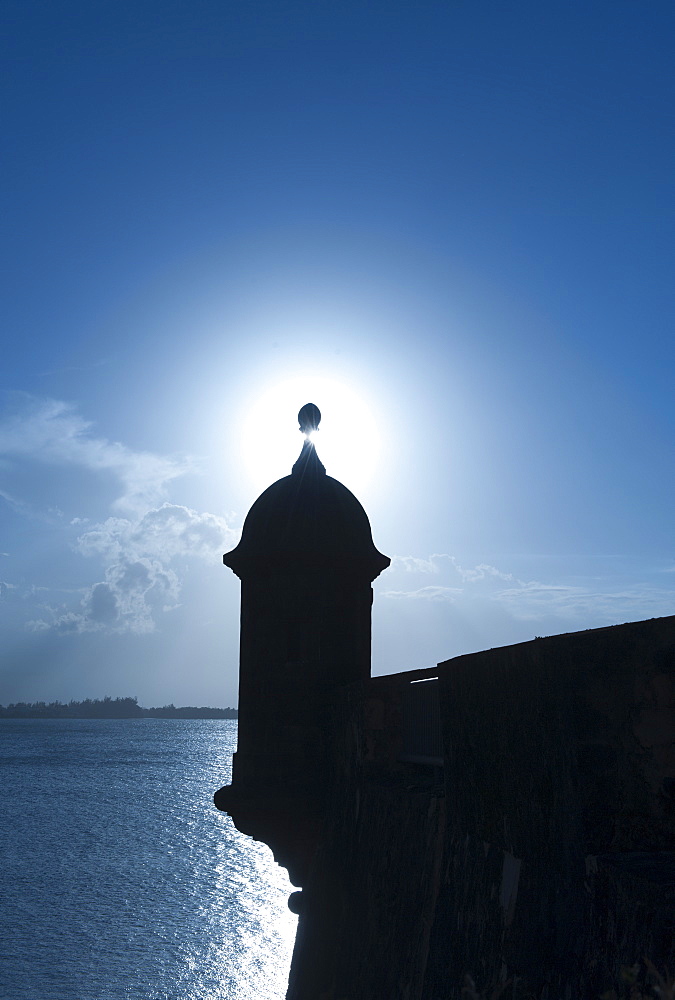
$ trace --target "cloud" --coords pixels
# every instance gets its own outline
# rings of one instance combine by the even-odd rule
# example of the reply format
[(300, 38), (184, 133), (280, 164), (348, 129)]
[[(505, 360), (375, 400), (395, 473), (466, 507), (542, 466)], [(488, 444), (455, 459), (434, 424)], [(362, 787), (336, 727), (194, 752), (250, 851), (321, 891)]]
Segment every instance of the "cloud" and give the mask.
[[(66, 525), (59, 509), (37, 512), (5, 490), (0, 495), (13, 510), (33, 519), (46, 520), (78, 535), (72, 547), (78, 555), (101, 561), (100, 575), (94, 584), (70, 591), (77, 594), (77, 604), (71, 598), (63, 602), (52, 587), (52, 604), (41, 594), (40, 604), (33, 601), (31, 620), (24, 626), (31, 630), (76, 633), (97, 631), (148, 633), (155, 629), (163, 614), (179, 606), (182, 580), (190, 559), (218, 563), (224, 550), (235, 544), (235, 535), (224, 518), (169, 502), (165, 495), (171, 482), (194, 468), (192, 460), (138, 451), (95, 434), (90, 423), (82, 418), (72, 405), (59, 401), (20, 395), (20, 407), (0, 420), (0, 466), (11, 470), (23, 460), (55, 467), (57, 471), (69, 466), (95, 473), (111, 473), (119, 486), (113, 505), (114, 515), (95, 523), (85, 516), (72, 517)], [(0, 598), (5, 604), (19, 593), (7, 582), (0, 590)]]
[[(62, 401), (23, 396), (21, 411), (5, 417), (0, 423), (0, 455), (6, 457), (26, 457), (50, 465), (68, 465), (96, 472), (110, 472), (118, 479), (121, 490), (115, 502), (117, 508), (128, 511), (139, 511), (165, 498), (167, 484), (195, 468), (192, 459), (158, 455), (150, 452), (136, 451), (120, 443), (96, 436), (92, 430), (92, 424), (81, 417), (73, 405)], [(20, 502), (3, 493), (6, 501), (16, 506)]]
[(392, 556), (391, 571), (404, 570), (408, 573), (437, 574), (446, 569), (450, 569), (464, 581), (473, 582), (491, 577), (509, 581), (514, 581), (512, 574), (502, 572), (493, 566), (486, 564), (480, 564), (471, 569), (465, 569), (457, 561), (455, 557), (447, 553), (434, 553), (426, 558), (411, 556)]
[(15, 584), (0, 580), (0, 600), (4, 601), (10, 599), (14, 594), (17, 588)]
[(588, 627), (588, 622), (607, 624), (673, 614), (675, 610), (675, 592), (645, 584), (633, 584), (627, 587), (624, 581), (608, 579), (606, 588), (599, 588), (596, 581), (590, 586), (520, 580), (513, 574), (484, 563), (468, 568), (462, 567), (453, 555), (434, 554), (426, 558), (399, 555), (392, 560), (392, 569), (417, 574), (443, 574), (444, 578), (439, 584), (412, 589), (383, 590), (381, 596), (389, 599), (474, 604), (479, 601), (501, 607), (514, 619), (522, 621), (538, 621), (556, 619), (572, 628)]
[(112, 517), (84, 532), (77, 540), (77, 548), (84, 555), (102, 555), (109, 559), (151, 557), (165, 561), (178, 557), (195, 557), (211, 561), (219, 561), (224, 546), (233, 545), (235, 541), (235, 534), (222, 517), (208, 513), (199, 513), (187, 507), (166, 502), (159, 507), (148, 510), (141, 517), (134, 519)]
[(117, 621), (119, 614), (119, 608), (117, 599), (110, 585), (106, 583), (98, 583), (91, 590), (89, 597), (89, 613), (91, 620), (106, 624), (110, 624)]
[(235, 534), (224, 519), (210, 513), (200, 513), (184, 506), (166, 503), (134, 519), (113, 517), (93, 526), (77, 538), (76, 549), (84, 556), (102, 558), (105, 565), (104, 579), (86, 589), (78, 610), (46, 608), (49, 620), (35, 620), (30, 623), (31, 630), (51, 629), (63, 633), (100, 631), (145, 633), (155, 631), (159, 616), (178, 607), (181, 585), (177, 570), (170, 564), (192, 558), (214, 563), (220, 561), (222, 551), (234, 544)]
[(600, 590), (587, 587), (543, 584), (537, 581), (519, 582), (519, 586), (498, 591), (493, 597), (515, 617), (522, 620), (539, 620), (551, 616), (561, 619), (579, 622), (590, 620), (599, 620), (610, 624), (652, 617), (666, 616), (675, 613), (675, 593), (659, 588), (639, 584), (627, 589), (623, 588)]
[(392, 590), (383, 592), (382, 596), (392, 599), (404, 599), (454, 602), (464, 591), (460, 588), (455, 588), (439, 586), (428, 586), (412, 591), (398, 591)]
[(0, 498), (15, 512), (23, 516), (31, 516), (31, 507), (23, 501), (15, 497), (7, 491), (3, 489), (0, 489)]
[(180, 584), (176, 572), (158, 560), (142, 558), (133, 561), (124, 559), (106, 568), (104, 581), (99, 582), (89, 589), (81, 603), (82, 610), (78, 615), (67, 614), (57, 618), (54, 624), (57, 630), (78, 631), (105, 631), (145, 633), (155, 631), (157, 614), (177, 607), (180, 590)]
[(511, 582), (520, 582), (510, 573), (505, 573), (490, 565), (486, 564), (480, 564), (472, 569), (464, 569), (453, 561), (454, 567), (461, 577), (466, 581), (470, 583), (475, 583), (479, 581), (492, 580), (499, 580)]
[(437, 574), (440, 570), (437, 560), (441, 558), (450, 558), (435, 554), (426, 559), (418, 557), (408, 556), (392, 556), (391, 562), (390, 571), (395, 571), (400, 568), (409, 573)]
[(0, 601), (8, 602), (10, 601), (18, 603), (23, 602), (34, 602), (38, 595), (42, 596), (48, 589), (34, 584), (22, 582), (21, 583), (11, 582), (7, 580), (0, 580)]

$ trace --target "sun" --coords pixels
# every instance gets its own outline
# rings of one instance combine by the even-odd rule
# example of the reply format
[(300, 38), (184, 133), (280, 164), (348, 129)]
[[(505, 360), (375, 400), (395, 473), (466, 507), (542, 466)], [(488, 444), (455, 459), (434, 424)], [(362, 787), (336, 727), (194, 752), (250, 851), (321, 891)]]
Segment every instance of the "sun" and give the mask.
[(246, 402), (243, 408), (240, 436), (243, 464), (256, 486), (261, 488), (289, 473), (301, 449), (304, 438), (299, 431), (298, 412), (303, 405), (314, 402), (321, 411), (320, 427), (310, 435), (328, 475), (338, 479), (355, 491), (366, 487), (376, 473), (380, 442), (378, 423), (372, 404), (365, 394), (355, 386), (327, 376), (303, 375), (271, 382)]

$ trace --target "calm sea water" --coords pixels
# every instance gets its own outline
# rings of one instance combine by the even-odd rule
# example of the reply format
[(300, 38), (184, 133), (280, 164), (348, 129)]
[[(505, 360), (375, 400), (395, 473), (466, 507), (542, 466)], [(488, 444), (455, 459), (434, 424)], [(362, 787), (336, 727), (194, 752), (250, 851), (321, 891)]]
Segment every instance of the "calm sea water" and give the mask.
[(236, 721), (144, 720), (0, 720), (0, 999), (14, 1000), (281, 1000), (285, 995), (296, 921), (286, 906), (292, 887), (266, 847), (241, 835), (212, 804), (212, 792), (230, 780), (232, 752), (236, 747)]

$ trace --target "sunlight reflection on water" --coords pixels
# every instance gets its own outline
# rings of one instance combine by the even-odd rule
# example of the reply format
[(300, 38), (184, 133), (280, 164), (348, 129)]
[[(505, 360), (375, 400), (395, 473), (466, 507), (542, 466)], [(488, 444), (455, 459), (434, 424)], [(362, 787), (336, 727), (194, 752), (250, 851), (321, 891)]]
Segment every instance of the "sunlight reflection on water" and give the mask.
[(237, 739), (235, 722), (177, 720), (2, 720), (0, 727), (0, 779), (4, 786), (0, 832), (0, 848), (6, 860), (0, 872), (2, 955), (0, 963), (1, 1000), (284, 1000), (297, 919), (287, 908), (287, 898), (293, 890), (285, 870), (276, 866), (269, 848), (238, 833), (227, 816), (218, 812), (212, 804), (212, 792), (230, 780), (231, 756)]
[[(274, 1000), (285, 996), (290, 961), (297, 925), (297, 917), (292, 914), (285, 903), (292, 889), (284, 870), (275, 865), (271, 852), (265, 846), (242, 837), (247, 855), (247, 865), (234, 874), (228, 860), (224, 859), (214, 867), (215, 886), (219, 894), (237, 897), (240, 918), (235, 929), (223, 908), (211, 911), (213, 952), (212, 961), (214, 967), (221, 970), (232, 964), (233, 952), (236, 956), (236, 986), (232, 981), (214, 996), (225, 998), (240, 997)], [(233, 836), (241, 837), (234, 829)]]

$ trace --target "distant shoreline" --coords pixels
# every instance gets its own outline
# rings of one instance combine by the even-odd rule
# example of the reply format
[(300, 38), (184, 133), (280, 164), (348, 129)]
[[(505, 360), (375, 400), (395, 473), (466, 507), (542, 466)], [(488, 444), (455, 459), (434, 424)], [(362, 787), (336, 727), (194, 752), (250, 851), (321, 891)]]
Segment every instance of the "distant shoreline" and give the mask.
[(65, 703), (58, 702), (12, 703), (7, 706), (0, 705), (0, 718), (52, 719), (57, 718), (78, 719), (111, 718), (116, 719), (155, 718), (236, 720), (239, 712), (234, 708), (221, 708), (188, 706), (176, 707), (172, 704), (155, 708), (145, 708), (138, 705), (136, 698), (113, 698), (107, 697), (100, 699), (86, 699), (80, 702), (72, 701)]

